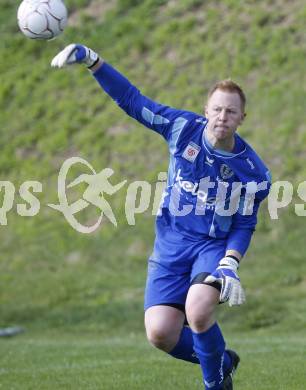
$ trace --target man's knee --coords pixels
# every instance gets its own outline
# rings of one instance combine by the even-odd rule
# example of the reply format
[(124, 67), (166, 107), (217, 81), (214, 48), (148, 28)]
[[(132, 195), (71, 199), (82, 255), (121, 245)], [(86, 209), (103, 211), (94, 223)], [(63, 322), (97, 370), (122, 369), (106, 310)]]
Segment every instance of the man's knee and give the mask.
[(187, 296), (186, 307), (186, 314), (188, 322), (190, 326), (195, 332), (200, 332), (205, 331), (215, 322), (214, 315), (216, 306), (218, 303), (219, 292), (215, 289), (209, 286), (201, 285), (192, 285)]
[(192, 330), (196, 332), (201, 332), (207, 330), (214, 322), (214, 311), (208, 308), (203, 307), (201, 308), (202, 312), (195, 307), (191, 307), (187, 312), (186, 310), (187, 320)]
[(147, 326), (146, 329), (147, 338), (150, 343), (157, 348), (162, 350), (166, 352), (170, 352), (175, 346), (177, 342), (178, 336), (170, 333), (168, 329), (164, 329), (160, 327), (152, 326)]
[(183, 313), (176, 309), (172, 307), (166, 306), (156, 306), (150, 308), (146, 311), (145, 318), (145, 325), (147, 337), (150, 343), (156, 347), (166, 352), (170, 352), (175, 346), (178, 342), (183, 325), (185, 317)]

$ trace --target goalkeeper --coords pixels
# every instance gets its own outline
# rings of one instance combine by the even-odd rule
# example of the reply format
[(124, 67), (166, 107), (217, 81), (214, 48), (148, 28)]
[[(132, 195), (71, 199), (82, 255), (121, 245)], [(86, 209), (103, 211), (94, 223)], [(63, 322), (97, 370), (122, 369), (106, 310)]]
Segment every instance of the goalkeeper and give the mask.
[[(142, 95), (127, 79), (90, 49), (82, 45), (70, 44), (52, 60), (52, 66), (60, 68), (75, 63), (83, 63), (92, 71), (93, 75), (104, 90), (126, 113), (162, 136), (168, 142), (170, 158), (167, 186), (156, 221), (156, 236), (153, 252), (148, 261), (148, 272), (145, 294), (145, 324), (148, 340), (155, 346), (176, 358), (199, 364), (202, 370), (205, 387), (210, 390), (233, 389), (232, 378), (239, 362), (239, 356), (233, 351), (226, 348), (225, 342), (214, 315), (218, 303), (228, 301), (230, 306), (244, 304), (245, 296), (238, 274), (239, 264), (249, 245), (257, 220), (257, 214), (260, 203), (267, 195), (270, 187), (269, 171), (255, 152), (236, 132), (245, 117), (245, 95), (239, 86), (230, 80), (221, 81), (210, 90), (205, 108), (205, 116), (159, 104)], [(231, 195), (239, 193), (237, 209), (233, 213), (219, 212), (219, 191), (223, 185), (224, 205), (229, 206), (232, 196), (228, 196), (227, 190), (232, 188)], [(241, 183), (239, 192), (235, 183)]]

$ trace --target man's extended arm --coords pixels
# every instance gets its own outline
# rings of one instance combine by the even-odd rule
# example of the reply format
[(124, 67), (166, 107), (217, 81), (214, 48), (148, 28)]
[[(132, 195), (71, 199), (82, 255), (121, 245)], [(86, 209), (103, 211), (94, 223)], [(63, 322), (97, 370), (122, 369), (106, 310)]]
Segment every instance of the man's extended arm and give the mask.
[(51, 65), (59, 68), (76, 63), (83, 63), (92, 71), (94, 76), (106, 93), (110, 95), (115, 102), (129, 115), (147, 127), (159, 133), (169, 142), (176, 137), (174, 133), (180, 131), (182, 126), (190, 119), (198, 117), (196, 114), (176, 109), (157, 103), (145, 96), (141, 94), (139, 90), (129, 82), (129, 80), (102, 59), (92, 50), (83, 45), (75, 44), (70, 44), (63, 50), (52, 60)]

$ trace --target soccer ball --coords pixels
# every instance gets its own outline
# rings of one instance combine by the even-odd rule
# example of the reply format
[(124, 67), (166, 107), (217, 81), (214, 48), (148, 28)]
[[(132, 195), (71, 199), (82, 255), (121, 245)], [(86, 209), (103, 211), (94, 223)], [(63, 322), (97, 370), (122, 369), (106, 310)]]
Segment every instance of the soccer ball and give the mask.
[(62, 0), (23, 0), (18, 9), (17, 15), (18, 23), (20, 29), (24, 35), (32, 39), (51, 39), (62, 33), (67, 23), (67, 10)]

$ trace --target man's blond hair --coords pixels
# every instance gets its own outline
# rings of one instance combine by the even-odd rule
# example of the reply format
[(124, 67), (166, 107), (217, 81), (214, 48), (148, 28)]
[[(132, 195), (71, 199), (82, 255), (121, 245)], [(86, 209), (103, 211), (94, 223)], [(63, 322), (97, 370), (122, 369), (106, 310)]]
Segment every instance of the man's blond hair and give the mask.
[(212, 95), (216, 90), (220, 90), (225, 92), (236, 93), (239, 95), (241, 101), (241, 105), (243, 112), (245, 109), (246, 101), (246, 97), (241, 87), (230, 79), (226, 79), (216, 83), (213, 87), (209, 90), (207, 98), (208, 98), (208, 101)]

